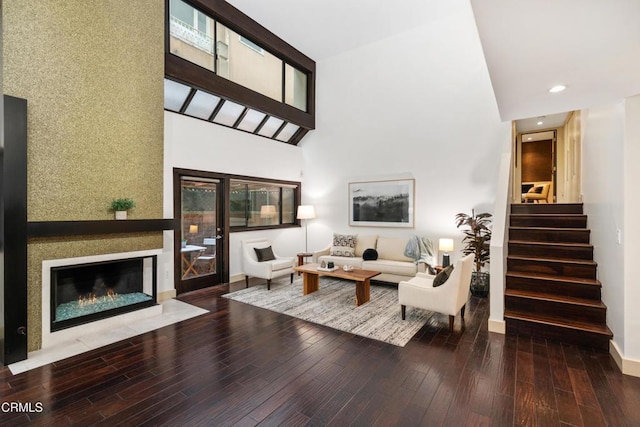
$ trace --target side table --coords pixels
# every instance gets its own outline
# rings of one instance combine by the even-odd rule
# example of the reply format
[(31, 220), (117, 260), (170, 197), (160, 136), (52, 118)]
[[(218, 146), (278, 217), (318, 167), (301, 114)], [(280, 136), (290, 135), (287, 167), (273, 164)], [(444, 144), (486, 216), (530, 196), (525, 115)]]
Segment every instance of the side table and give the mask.
[[(304, 260), (305, 258), (313, 256), (313, 253), (303, 252), (305, 253), (299, 253), (297, 254), (298, 262), (297, 266), (301, 266), (304, 264)], [(298, 276), (301, 274), (298, 270)]]

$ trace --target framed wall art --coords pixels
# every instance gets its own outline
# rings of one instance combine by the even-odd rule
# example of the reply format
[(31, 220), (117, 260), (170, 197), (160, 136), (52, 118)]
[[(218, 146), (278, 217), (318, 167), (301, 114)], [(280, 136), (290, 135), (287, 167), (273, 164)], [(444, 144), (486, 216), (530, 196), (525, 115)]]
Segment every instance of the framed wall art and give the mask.
[(414, 228), (414, 179), (394, 180), (359, 182), (349, 183), (349, 226), (357, 226), (390, 227)]

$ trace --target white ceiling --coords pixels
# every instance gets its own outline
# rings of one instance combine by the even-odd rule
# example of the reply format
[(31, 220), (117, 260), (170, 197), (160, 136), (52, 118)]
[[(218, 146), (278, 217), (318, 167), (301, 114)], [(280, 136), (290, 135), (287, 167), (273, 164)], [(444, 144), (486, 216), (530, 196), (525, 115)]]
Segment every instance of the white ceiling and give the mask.
[[(498, 105), (503, 120), (519, 119), (591, 107), (609, 103), (640, 93), (640, 0), (471, 0), (477, 25)], [(553, 94), (548, 93), (548, 88), (561, 83), (569, 86), (564, 92)]]
[[(640, 93), (640, 0), (404, 0), (396, 3), (384, 0), (326, 0), (320, 1), (298, 0), (227, 0), (233, 5), (310, 57), (317, 61), (425, 24), (452, 13), (465, 13), (471, 2), (501, 117), (506, 121), (553, 114), (610, 103)], [(569, 88), (562, 93), (550, 94), (547, 89), (558, 83), (566, 84)]]
[(385, 0), (323, 0), (319, 1), (301, 0), (226, 0), (231, 4), (272, 32), (314, 60), (319, 61), (354, 48), (374, 42), (425, 24), (455, 11), (461, 0), (404, 0), (392, 3)]
[(516, 122), (516, 128), (518, 133), (528, 132), (562, 127), (567, 119), (568, 113), (559, 113), (557, 114), (545, 115), (536, 117), (518, 120)]

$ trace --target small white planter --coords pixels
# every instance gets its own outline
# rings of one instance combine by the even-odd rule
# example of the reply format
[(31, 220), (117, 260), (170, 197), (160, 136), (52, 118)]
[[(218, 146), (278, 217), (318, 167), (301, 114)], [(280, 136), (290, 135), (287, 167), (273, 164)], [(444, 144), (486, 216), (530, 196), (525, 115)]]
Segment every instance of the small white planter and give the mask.
[(127, 211), (115, 211), (115, 219), (118, 220), (126, 220), (127, 218)]

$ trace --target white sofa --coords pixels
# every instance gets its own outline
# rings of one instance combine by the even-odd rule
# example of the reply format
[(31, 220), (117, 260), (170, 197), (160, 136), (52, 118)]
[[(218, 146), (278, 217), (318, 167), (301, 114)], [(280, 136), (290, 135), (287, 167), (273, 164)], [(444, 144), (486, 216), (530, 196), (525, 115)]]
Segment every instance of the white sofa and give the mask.
[[(382, 273), (372, 279), (375, 280), (395, 283), (412, 278), (419, 272), (425, 272), (427, 267), (424, 263), (416, 263), (413, 259), (405, 256), (404, 252), (410, 237), (402, 238), (386, 237), (374, 235), (357, 235), (354, 257), (334, 256), (330, 255), (331, 249), (331, 245), (323, 250), (314, 253), (314, 260), (319, 263), (323, 261), (328, 262), (334, 262), (335, 266), (341, 267), (347, 265), (362, 269), (377, 271)], [(362, 256), (365, 250), (370, 248), (375, 249), (378, 253), (378, 260), (364, 260)]]

